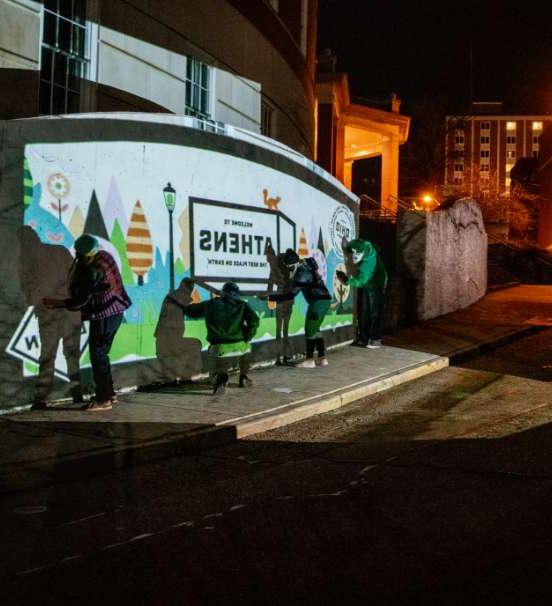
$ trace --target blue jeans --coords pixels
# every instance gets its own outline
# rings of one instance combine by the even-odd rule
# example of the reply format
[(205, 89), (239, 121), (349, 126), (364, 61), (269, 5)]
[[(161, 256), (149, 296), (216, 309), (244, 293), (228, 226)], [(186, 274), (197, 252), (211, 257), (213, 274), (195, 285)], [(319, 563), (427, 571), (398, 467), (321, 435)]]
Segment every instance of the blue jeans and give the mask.
[(384, 299), (384, 290), (380, 288), (363, 288), (361, 294), (358, 312), (358, 340), (367, 344), (371, 341), (377, 340), (381, 340)]
[(95, 396), (97, 401), (102, 402), (110, 399), (114, 394), (113, 384), (110, 365), (109, 354), (115, 335), (123, 319), (123, 313), (102, 319), (90, 320), (89, 347), (90, 357), (95, 387)]

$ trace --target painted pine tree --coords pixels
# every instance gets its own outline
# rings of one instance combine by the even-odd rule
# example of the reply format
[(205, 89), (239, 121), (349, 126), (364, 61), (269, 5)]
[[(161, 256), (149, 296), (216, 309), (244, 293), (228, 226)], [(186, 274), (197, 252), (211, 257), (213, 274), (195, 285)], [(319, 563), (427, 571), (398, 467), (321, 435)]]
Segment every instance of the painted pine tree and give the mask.
[(109, 241), (109, 238), (101, 210), (98, 201), (95, 190), (93, 189), (84, 226), (84, 232)]
[(124, 234), (118, 220), (115, 219), (112, 230), (110, 240), (117, 250), (119, 254), (121, 265), (121, 275), (125, 285), (130, 285), (134, 284), (133, 274), (129, 262), (127, 252), (127, 247)]
[(309, 256), (309, 252), (307, 240), (304, 228), (301, 228), (299, 241), (299, 245), (298, 254), (300, 258), (305, 258)]
[(143, 285), (145, 276), (153, 264), (153, 246), (150, 232), (146, 217), (141, 204), (139, 200), (137, 200), (131, 216), (127, 237), (127, 256), (130, 268), (137, 277), (138, 285)]
[(28, 161), (25, 157), (24, 164), (24, 173), (23, 177), (24, 195), (24, 207), (30, 206), (33, 200), (33, 179), (30, 170)]

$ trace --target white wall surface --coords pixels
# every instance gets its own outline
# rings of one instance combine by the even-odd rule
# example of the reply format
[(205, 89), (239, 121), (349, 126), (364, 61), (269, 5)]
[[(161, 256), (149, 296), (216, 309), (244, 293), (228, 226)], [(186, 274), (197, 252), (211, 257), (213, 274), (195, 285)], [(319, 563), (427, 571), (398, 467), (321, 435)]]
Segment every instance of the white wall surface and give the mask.
[(131, 37), (105, 27), (100, 27), (98, 35), (97, 58), (97, 82), (120, 89), (158, 104), (173, 112), (184, 113), (186, 57), (159, 47)]
[[(91, 75), (91, 79), (96, 79), (101, 84), (117, 88), (151, 101), (174, 113), (183, 114), (185, 110), (185, 94), (186, 56), (165, 49), (101, 26), (98, 33), (97, 50), (97, 76)], [(216, 68), (211, 68), (212, 73), (210, 90), (212, 119), (256, 132), (260, 131), (260, 99), (261, 89), (260, 84)]]
[(212, 80), (214, 91), (213, 119), (258, 133), (260, 132), (261, 96), (261, 86), (257, 82), (236, 76), (224, 70), (216, 69)]
[(29, 0), (0, 0), (0, 68), (23, 69), (29, 69), (38, 70), (40, 61), (41, 16), (42, 4)]

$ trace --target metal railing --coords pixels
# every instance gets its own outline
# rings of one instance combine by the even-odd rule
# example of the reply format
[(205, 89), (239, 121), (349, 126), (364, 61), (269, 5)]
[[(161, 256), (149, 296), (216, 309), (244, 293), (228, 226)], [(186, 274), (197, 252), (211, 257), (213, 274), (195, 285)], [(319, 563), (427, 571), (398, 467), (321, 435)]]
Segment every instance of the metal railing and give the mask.
[(360, 217), (368, 220), (386, 222), (396, 222), (397, 218), (397, 213), (393, 210), (381, 206), (381, 203), (365, 194), (363, 194), (359, 196), (360, 198)]

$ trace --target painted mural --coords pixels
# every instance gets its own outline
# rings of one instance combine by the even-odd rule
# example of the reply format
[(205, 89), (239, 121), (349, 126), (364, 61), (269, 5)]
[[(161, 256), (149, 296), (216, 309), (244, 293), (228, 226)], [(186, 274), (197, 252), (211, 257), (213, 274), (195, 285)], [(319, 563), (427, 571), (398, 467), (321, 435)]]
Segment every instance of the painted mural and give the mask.
[[(133, 302), (117, 335), (111, 354), (113, 364), (156, 358), (155, 332), (164, 300), (169, 290), (171, 271), (170, 231), (173, 230), (172, 271), (176, 288), (185, 277), (195, 280), (195, 288), (187, 296), (196, 302), (213, 296), (212, 291), (231, 279), (237, 282), (262, 320), (255, 341), (275, 339), (277, 335), (277, 316), (274, 304), (258, 300), (254, 295), (272, 288), (270, 258), (292, 247), (302, 257), (313, 256), (317, 261), (320, 273), (334, 299), (322, 329), (330, 330), (352, 324), (352, 295), (334, 277), (343, 262), (342, 239), (354, 237), (355, 223), (352, 212), (334, 199), (294, 177), (250, 161), (216, 152), (170, 144), (126, 142), (82, 142), (78, 143), (30, 144), (25, 147), (24, 171), (24, 223), (34, 231), (42, 245), (62, 247), (74, 256), (73, 241), (85, 231), (99, 238), (101, 248), (111, 253), (118, 263), (127, 291)], [(306, 304), (300, 294), (285, 319), (290, 336), (302, 334)], [(206, 347), (204, 321), (185, 320), (185, 338), (199, 339)], [(18, 355), (13, 339), (9, 353), (24, 360), (25, 374), (35, 374), (38, 369), (31, 358)], [(174, 210), (169, 214), (162, 190), (170, 183), (176, 194)], [(67, 378), (60, 348), (56, 369), (58, 376)], [(32, 310), (28, 308), (18, 333), (32, 323)], [(88, 365), (88, 355), (83, 335), (81, 366)]]

